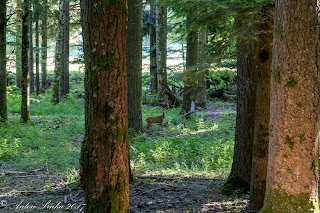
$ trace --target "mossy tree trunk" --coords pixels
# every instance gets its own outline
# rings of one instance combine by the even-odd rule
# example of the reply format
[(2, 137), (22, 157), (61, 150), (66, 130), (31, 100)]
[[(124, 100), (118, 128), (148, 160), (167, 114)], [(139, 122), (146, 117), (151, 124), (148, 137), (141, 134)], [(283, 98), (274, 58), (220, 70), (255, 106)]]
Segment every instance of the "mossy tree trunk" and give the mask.
[(41, 92), (43, 92), (48, 88), (47, 73), (47, 39), (48, 33), (47, 29), (48, 21), (48, 1), (46, 0), (42, 0), (41, 13)]
[(262, 22), (258, 24), (257, 29), (259, 32), (258, 36), (259, 56), (259, 66), (256, 73), (257, 74), (256, 93), (256, 109), (254, 131), (254, 137), (252, 157), (252, 168), (251, 175), (250, 196), (249, 209), (259, 210), (262, 208), (264, 200), (266, 182), (268, 157), (270, 112), (270, 84), (272, 53), (273, 27), (274, 4), (262, 6), (259, 13), (261, 17)]
[(319, 46), (319, 36), (318, 9), (319, 1), (302, 0), (298, 1), (284, 1), (278, 0), (276, 2), (271, 81), (271, 111), (270, 126), (271, 130), (265, 201), (261, 212), (279, 212), (280, 208), (282, 213), (290, 212), (319, 212), (318, 195), (318, 153), (319, 119)]
[(128, 49), (128, 116), (129, 128), (134, 132), (142, 132), (142, 14), (142, 0), (129, 0), (128, 3), (128, 35), (127, 39)]
[(6, 56), (6, 0), (0, 0), (0, 122), (7, 122), (8, 118), (7, 111), (7, 91), (6, 89), (7, 83)]
[[(187, 113), (195, 110), (195, 95), (196, 89), (195, 78), (195, 72), (197, 71), (198, 57), (198, 31), (193, 29), (191, 29), (191, 24), (188, 20), (191, 20), (187, 18), (187, 27), (188, 32), (187, 39), (186, 65), (186, 70), (184, 76), (183, 100), (182, 103), (182, 110)], [(192, 106), (193, 103), (193, 108)]]
[[(153, 92), (157, 92), (158, 90), (158, 86), (157, 81), (158, 83), (157, 68), (157, 57), (156, 38), (156, 27), (154, 26), (153, 25), (150, 29), (150, 77), (151, 75), (150, 90)], [(156, 6), (155, 0), (150, 0), (150, 11), (151, 15), (154, 19), (155, 21), (156, 15)]]
[(129, 212), (129, 196), (128, 127), (127, 104), (127, 16), (127, 0), (114, 1), (94, 0), (90, 0), (85, 2), (84, 22), (85, 26), (84, 40), (85, 50), (85, 111), (85, 138), (82, 146), (81, 155), (81, 167), (80, 171), (81, 179), (81, 183), (84, 190), (85, 206), (83, 211), (100, 213), (105, 212)]
[(29, 60), (28, 61), (29, 47), (29, 29), (30, 23), (28, 22), (29, 20), (29, 4), (30, 4), (29, 0), (24, 0), (23, 6), (24, 12), (23, 10), (22, 23), (22, 51), (21, 55), (22, 61), (22, 66), (21, 87), (21, 118), (22, 122), (26, 122), (31, 119), (30, 118), (30, 89), (29, 68), (28, 64)]
[(256, 16), (248, 12), (251, 10), (242, 10), (237, 16), (235, 25), (239, 35), (237, 39), (237, 102), (236, 125), (236, 129), (233, 160), (231, 172), (226, 182), (222, 191), (225, 194), (230, 194), (235, 190), (239, 190), (243, 192), (248, 192), (250, 189), (250, 185), (252, 161), (252, 151), (254, 136), (255, 114), (256, 92), (256, 73), (260, 62), (258, 57), (259, 47), (257, 40), (254, 36), (257, 32), (255, 27), (251, 26), (251, 27), (247, 24), (256, 21)]

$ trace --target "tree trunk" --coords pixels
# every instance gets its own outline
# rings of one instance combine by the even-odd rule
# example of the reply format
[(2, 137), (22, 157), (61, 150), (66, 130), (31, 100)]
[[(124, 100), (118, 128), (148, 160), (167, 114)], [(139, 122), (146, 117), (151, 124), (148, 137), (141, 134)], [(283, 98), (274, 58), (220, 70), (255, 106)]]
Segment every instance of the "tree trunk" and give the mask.
[(34, 7), (36, 11), (35, 14), (36, 14), (35, 19), (35, 45), (36, 49), (35, 54), (35, 60), (36, 78), (35, 78), (36, 94), (39, 95), (40, 93), (40, 56), (39, 48), (40, 50), (39, 41), (40, 41), (39, 38), (40, 34), (39, 27), (39, 8), (40, 6), (38, 0), (34, 3)]
[(29, 31), (29, 67), (30, 85), (30, 93), (34, 93), (35, 83), (34, 66), (33, 68), (34, 62), (34, 58), (33, 53), (34, 55), (33, 46), (33, 15), (32, 4), (30, 1), (29, 6), (29, 10), (30, 12), (29, 17), (30, 17), (28, 21), (29, 21), (29, 26), (30, 24)]
[(29, 33), (29, 29), (30, 23), (28, 22), (29, 18), (29, 0), (24, 0), (23, 7), (24, 10), (22, 20), (22, 55), (21, 53), (22, 61), (22, 66), (21, 87), (21, 118), (22, 122), (26, 122), (31, 119), (30, 118), (30, 90), (28, 62), (29, 44), (29, 39), (28, 37)]
[(59, 99), (65, 98), (69, 92), (69, 39), (70, 23), (70, 19), (69, 0), (65, 0), (63, 1), (62, 10), (62, 34), (61, 49), (61, 53), (62, 57), (60, 59), (60, 78), (59, 83), (60, 81), (59, 88)]
[(275, 22), (272, 63), (271, 86), (271, 97), (270, 140), (266, 192), (264, 204), (261, 212), (280, 212), (319, 212), (318, 195), (318, 159), (319, 113), (319, 44), (318, 9), (319, 1), (300, 0), (302, 1), (276, 1)]
[(8, 118), (7, 111), (7, 91), (6, 89), (7, 83), (6, 56), (6, 0), (0, 0), (0, 122), (7, 122)]
[(206, 56), (207, 38), (207, 29), (201, 29), (199, 32), (199, 45), (198, 50), (199, 48), (198, 59), (198, 63), (201, 70), (200, 69), (197, 73), (196, 81), (197, 79), (197, 88), (196, 92), (197, 94), (195, 98), (196, 105), (197, 107), (206, 108), (206, 87), (207, 89), (206, 83), (206, 79), (208, 72), (206, 67), (206, 63), (207, 65), (205, 54)]
[(61, 75), (65, 76), (61, 73), (62, 71), (61, 60), (62, 56), (62, 52), (63, 28), (63, 16), (64, 4), (64, 0), (60, 0), (59, 3), (59, 12), (58, 25), (56, 31), (56, 40), (55, 59), (54, 77), (53, 84), (53, 89), (52, 102), (57, 105), (60, 101), (61, 95), (60, 97), (61, 93), (60, 91), (62, 87), (61, 85), (63, 82), (63, 80), (61, 80)]
[(248, 192), (250, 189), (250, 185), (252, 161), (252, 151), (254, 136), (255, 114), (256, 92), (256, 73), (260, 62), (258, 57), (259, 51), (259, 47), (257, 39), (243, 34), (245, 32), (253, 36), (257, 33), (255, 27), (251, 28), (246, 24), (249, 22), (253, 22), (258, 18), (254, 15), (252, 15), (246, 10), (240, 12), (236, 18), (235, 26), (239, 34), (237, 41), (237, 104), (236, 123), (236, 127), (233, 162), (232, 168), (228, 178), (224, 185), (222, 192), (225, 194), (230, 194), (235, 190), (239, 190), (244, 193)]
[[(157, 92), (158, 90), (158, 86), (157, 66), (157, 55), (156, 36), (156, 28), (154, 25), (150, 30), (150, 75), (151, 79), (150, 90), (153, 92)], [(150, 12), (153, 18), (156, 19), (156, 6), (155, 0), (151, 0), (150, 3)]]
[(166, 87), (167, 83), (166, 58), (167, 60), (167, 7), (163, 6), (160, 6), (158, 3), (159, 0), (156, 0), (157, 4), (156, 5), (156, 43), (157, 65), (157, 70), (158, 92), (161, 98), (164, 94), (164, 88)]
[(129, 212), (129, 180), (128, 175), (129, 171), (128, 152), (127, 79), (127, 9), (127, 0), (121, 0), (117, 1), (91, 0), (85, 2), (85, 14), (84, 18), (85, 28), (85, 67), (86, 71), (85, 82), (85, 95), (86, 99), (85, 106), (85, 139), (83, 143), (81, 154), (81, 167), (80, 171), (81, 179), (81, 183), (84, 190), (85, 205), (84, 212)]
[(190, 23), (187, 23), (188, 34), (187, 37), (187, 44), (186, 65), (186, 73), (184, 76), (183, 100), (182, 105), (182, 110), (187, 113), (188, 113), (195, 110), (195, 94), (196, 90), (195, 85), (195, 78), (194, 78), (198, 61), (198, 32), (195, 30), (190, 29)]
[(250, 201), (249, 206), (250, 208), (258, 211), (262, 208), (264, 200), (266, 182), (268, 158), (270, 111), (270, 90), (271, 70), (272, 52), (273, 30), (273, 19), (274, 5), (266, 5), (261, 8), (260, 14), (262, 15), (261, 20), (265, 21), (258, 25), (258, 29), (261, 33), (258, 35), (259, 55), (259, 68), (257, 71), (256, 96), (256, 108), (254, 132), (254, 137), (252, 157), (252, 167), (250, 191)]
[(128, 48), (128, 113), (129, 129), (131, 129), (135, 132), (142, 132), (142, 0), (129, 0), (128, 3), (128, 36), (127, 40)]
[(41, 23), (41, 92), (43, 92), (48, 88), (47, 73), (47, 35), (48, 15), (48, 1), (46, 0), (42, 0), (42, 4)]
[(22, 66), (22, 60), (21, 56), (22, 48), (22, 18), (23, 14), (22, 9), (23, 11), (23, 6), (21, 0), (16, 0), (16, 12), (15, 10), (16, 16), (16, 21), (15, 25), (16, 31), (16, 49), (15, 53), (16, 57), (16, 86), (21, 88), (21, 84)]

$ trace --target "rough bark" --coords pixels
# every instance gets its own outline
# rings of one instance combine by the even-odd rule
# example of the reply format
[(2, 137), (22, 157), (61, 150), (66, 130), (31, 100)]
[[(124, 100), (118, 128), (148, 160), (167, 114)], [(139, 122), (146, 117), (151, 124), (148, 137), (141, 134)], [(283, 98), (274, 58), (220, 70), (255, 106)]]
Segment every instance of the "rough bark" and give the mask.
[(47, 41), (48, 33), (47, 29), (48, 21), (48, 1), (46, 0), (42, 0), (41, 25), (41, 92), (43, 92), (48, 88), (47, 75)]
[(21, 87), (21, 118), (22, 122), (26, 122), (31, 119), (30, 118), (30, 97), (29, 68), (28, 64), (29, 42), (29, 37), (28, 39), (29, 31), (29, 25), (30, 25), (28, 21), (29, 19), (29, 0), (24, 0), (23, 7), (24, 10), (22, 20), (22, 52), (21, 56), (22, 60), (22, 66)]
[(129, 0), (128, 3), (128, 35), (127, 39), (128, 49), (128, 113), (129, 129), (132, 129), (133, 132), (142, 132), (142, 0)]
[(235, 190), (239, 190), (242, 192), (248, 192), (250, 189), (250, 185), (252, 161), (252, 150), (254, 137), (255, 113), (256, 91), (256, 72), (260, 63), (258, 55), (259, 51), (259, 47), (255, 38), (245, 36), (241, 33), (248, 32), (252, 35), (256, 32), (254, 28), (249, 28), (247, 24), (249, 21), (253, 22), (257, 17), (252, 15), (246, 10), (238, 14), (235, 25), (240, 35), (237, 40), (237, 102), (236, 125), (236, 129), (233, 160), (231, 172), (225, 184), (224, 183), (223, 193), (228, 194)]
[(0, 0), (0, 122), (7, 122), (8, 118), (7, 111), (7, 91), (6, 89), (7, 83), (6, 56), (6, 0)]
[(194, 78), (197, 67), (196, 67), (198, 63), (198, 33), (196, 30), (190, 29), (190, 23), (187, 23), (188, 32), (187, 39), (187, 43), (186, 64), (186, 73), (184, 76), (184, 84), (183, 93), (182, 110), (188, 114), (191, 110), (195, 110), (190, 108), (192, 108), (192, 102), (195, 106), (195, 101), (196, 89), (195, 78)]
[(127, 0), (114, 1), (92, 0), (85, 2), (85, 14), (84, 18), (85, 28), (85, 67), (86, 71), (85, 80), (85, 112), (85, 139), (83, 143), (81, 154), (81, 167), (80, 171), (81, 179), (81, 183), (84, 190), (85, 205), (84, 212), (129, 212), (129, 188), (128, 175), (129, 171), (128, 152), (127, 89), (127, 12)]
[(259, 52), (259, 69), (257, 69), (256, 98), (256, 108), (254, 132), (254, 137), (252, 157), (253, 158), (252, 163), (251, 182), (250, 189), (250, 197), (249, 208), (256, 210), (260, 210), (263, 206), (265, 191), (267, 171), (269, 136), (270, 105), (270, 89), (271, 71), (272, 51), (273, 29), (273, 19), (274, 5), (266, 5), (261, 8), (260, 12), (263, 22), (259, 24), (257, 29), (259, 32), (258, 38)]
[(279, 212), (279, 208), (283, 212), (319, 212), (318, 195), (318, 146), (319, 124), (319, 40), (318, 7), (319, 1), (311, 1), (307, 0), (295, 1), (278, 1), (276, 3), (272, 63), (271, 89), (270, 138), (267, 179), (265, 201), (261, 212)]

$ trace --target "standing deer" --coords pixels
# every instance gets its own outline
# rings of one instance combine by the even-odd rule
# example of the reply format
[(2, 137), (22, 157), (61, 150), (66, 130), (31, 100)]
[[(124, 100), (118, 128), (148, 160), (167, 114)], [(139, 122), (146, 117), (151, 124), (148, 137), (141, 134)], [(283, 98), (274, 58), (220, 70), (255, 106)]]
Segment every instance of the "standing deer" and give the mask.
[(161, 116), (149, 117), (146, 119), (147, 124), (146, 128), (148, 129), (153, 123), (157, 123), (158, 124), (162, 127), (162, 123), (165, 117), (165, 112), (163, 112)]

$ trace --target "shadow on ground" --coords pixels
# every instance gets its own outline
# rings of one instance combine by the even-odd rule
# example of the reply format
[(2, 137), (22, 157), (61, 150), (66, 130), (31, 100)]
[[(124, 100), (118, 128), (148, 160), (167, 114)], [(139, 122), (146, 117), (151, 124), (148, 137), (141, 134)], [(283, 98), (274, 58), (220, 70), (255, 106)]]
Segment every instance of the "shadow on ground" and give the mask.
[[(130, 186), (130, 202), (131, 212), (135, 213), (154, 212), (175, 212), (179, 213), (194, 212), (251, 212), (245, 210), (248, 202), (248, 195), (231, 196), (227, 197), (220, 194), (220, 189), (224, 180), (219, 178), (213, 179), (200, 177), (156, 176), (148, 176), (142, 175), (137, 177), (135, 183)], [(42, 213), (45, 212), (83, 212), (83, 191), (79, 186), (67, 184), (66, 177), (51, 173), (46, 168), (32, 171), (6, 171), (0, 173), (0, 213), (22, 212)]]

